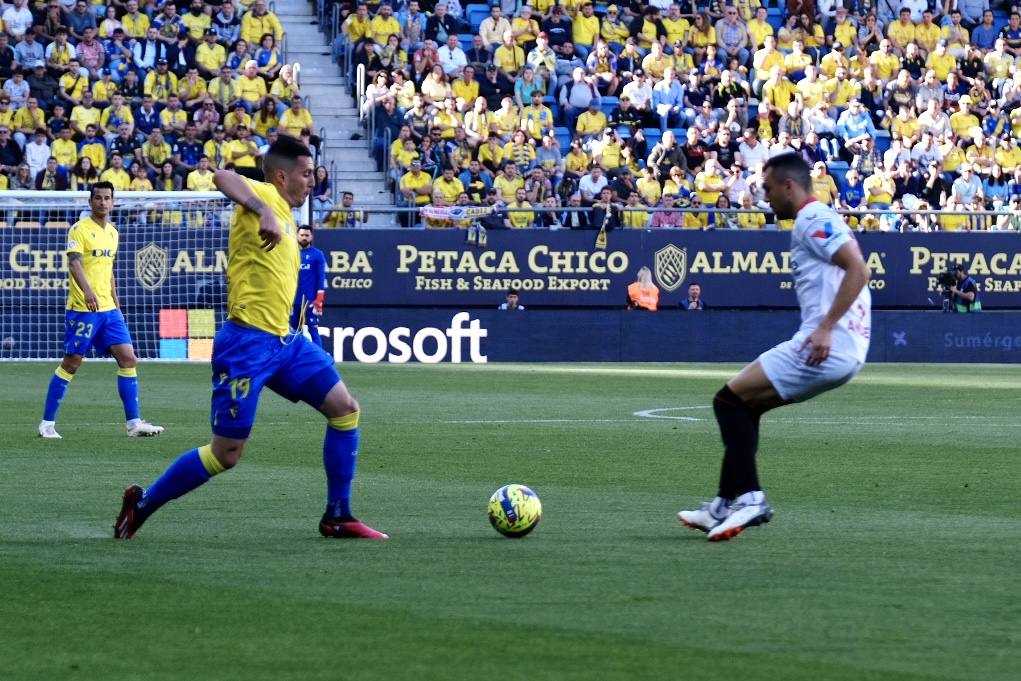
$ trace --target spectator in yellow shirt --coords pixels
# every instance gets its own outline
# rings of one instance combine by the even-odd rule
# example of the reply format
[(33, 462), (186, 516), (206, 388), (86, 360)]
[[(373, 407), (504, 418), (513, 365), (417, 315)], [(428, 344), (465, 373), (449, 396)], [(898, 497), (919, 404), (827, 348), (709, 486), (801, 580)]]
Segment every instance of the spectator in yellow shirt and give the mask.
[[(275, 13), (267, 11), (266, 0), (255, 0), (251, 10), (244, 15), (241, 22), (241, 32), (240, 37), (252, 45), (258, 44), (263, 34), (270, 33), (274, 36), (277, 42), (281, 41), (284, 35), (283, 29)], [(371, 22), (366, 22), (368, 30), (365, 35), (371, 35)]]
[(66, 173), (75, 165), (78, 159), (78, 152), (77, 145), (71, 138), (72, 131), (70, 127), (65, 127), (61, 131), (58, 138), (51, 145), (51, 152), (61, 169)]
[(186, 189), (190, 191), (215, 191), (215, 186), (213, 180), (214, 174), (210, 168), (210, 160), (208, 156), (202, 155), (199, 160), (198, 167), (194, 170), (188, 173), (186, 185)]
[(301, 98), (295, 95), (290, 102), (290, 107), (283, 114), (280, 118), (278, 129), (283, 133), (295, 137), (299, 137), (300, 131), (304, 128), (312, 129), (314, 126), (313, 119), (308, 109), (303, 106)]
[(257, 166), (258, 152), (258, 146), (251, 137), (250, 129), (246, 126), (239, 126), (237, 130), (238, 138), (229, 143), (227, 154), (229, 160), (236, 168), (249, 169), (253, 169)]
[(532, 206), (528, 201), (524, 188), (520, 188), (515, 191), (512, 201), (508, 202), (507, 207), (508, 211), (505, 220), (505, 227), (512, 229), (527, 229), (532, 228), (535, 220), (535, 212), (531, 210)]
[(251, 113), (260, 108), (263, 99), (268, 93), (265, 80), (258, 75), (258, 68), (256, 60), (248, 60), (245, 64), (243, 74), (237, 79), (241, 100), (244, 104), (247, 111)]
[(510, 76), (516, 76), (518, 72), (525, 63), (525, 53), (523, 49), (515, 43), (513, 32), (509, 30), (503, 34), (503, 42), (496, 50), (494, 54), (494, 63), (506, 74)]
[(122, 155), (115, 153), (110, 156), (110, 167), (103, 171), (100, 176), (100, 180), (110, 182), (114, 187), (115, 191), (124, 191), (129, 189), (131, 181), (131, 176), (124, 170)]
[(587, 59), (588, 55), (594, 47), (596, 38), (600, 36), (600, 19), (594, 15), (592, 3), (586, 0), (581, 7), (581, 11), (574, 16), (572, 24), (572, 35), (575, 51), (582, 60)]
[(200, 0), (192, 0), (189, 6), (189, 12), (181, 17), (181, 21), (187, 29), (188, 37), (194, 45), (202, 40), (205, 33), (211, 26), (211, 16), (204, 11), (204, 3)]
[(398, 20), (393, 16), (392, 8), (389, 3), (380, 5), (376, 16), (369, 23), (369, 34), (373, 39), (375, 44), (380, 47), (387, 44), (390, 35), (401, 35), (401, 26)]
[(219, 75), (221, 67), (226, 63), (226, 51), (223, 45), (217, 43), (217, 34), (215, 29), (210, 28), (205, 31), (203, 42), (196, 49), (195, 61), (202, 76), (210, 79)]
[(540, 32), (539, 23), (532, 17), (532, 9), (529, 5), (524, 5), (520, 8), (518, 16), (513, 17), (511, 21), (511, 32), (515, 43), (527, 53), (536, 47), (536, 38)]
[(432, 179), (430, 175), (422, 171), (421, 159), (415, 158), (411, 162), (409, 171), (401, 177), (399, 187), (406, 204), (411, 205), (424, 205), (430, 202), (432, 197)]
[(887, 37), (891, 42), (892, 51), (898, 56), (903, 56), (907, 44), (915, 40), (915, 26), (911, 20), (911, 10), (908, 8), (901, 8), (898, 20), (891, 23), (888, 28), (887, 33)]
[(576, 135), (587, 141), (607, 128), (608, 123), (606, 115), (599, 108), (599, 103), (594, 97), (590, 102), (587, 110), (578, 117), (575, 128)]

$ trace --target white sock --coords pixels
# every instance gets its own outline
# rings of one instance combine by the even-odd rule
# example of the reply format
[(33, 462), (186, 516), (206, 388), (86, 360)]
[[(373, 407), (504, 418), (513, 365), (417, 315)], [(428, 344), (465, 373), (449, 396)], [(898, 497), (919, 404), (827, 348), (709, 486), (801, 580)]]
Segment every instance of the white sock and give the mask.
[(747, 506), (752, 505), (760, 505), (766, 502), (764, 492), (760, 490), (746, 492), (735, 499), (734, 504), (738, 506), (738, 504)]
[(142, 420), (139, 418), (134, 419), (129, 419), (126, 423), (127, 428), (130, 429), (135, 427), (140, 424)]
[(53, 426), (55, 425), (55, 421), (51, 421), (43, 420), (39, 423), (40, 427), (46, 427)]
[(715, 497), (710, 504), (709, 511), (714, 518), (721, 519), (726, 517), (729, 513), (730, 501), (721, 497)]

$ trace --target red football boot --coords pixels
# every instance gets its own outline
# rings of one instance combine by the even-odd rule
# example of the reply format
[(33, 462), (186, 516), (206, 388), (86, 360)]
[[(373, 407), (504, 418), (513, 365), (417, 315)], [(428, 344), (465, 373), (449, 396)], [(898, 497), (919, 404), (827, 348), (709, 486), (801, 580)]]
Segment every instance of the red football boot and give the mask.
[(340, 538), (363, 539), (383, 540), (390, 539), (388, 535), (373, 529), (354, 518), (330, 518), (325, 516), (320, 520), (319, 531), (322, 536), (330, 538)]

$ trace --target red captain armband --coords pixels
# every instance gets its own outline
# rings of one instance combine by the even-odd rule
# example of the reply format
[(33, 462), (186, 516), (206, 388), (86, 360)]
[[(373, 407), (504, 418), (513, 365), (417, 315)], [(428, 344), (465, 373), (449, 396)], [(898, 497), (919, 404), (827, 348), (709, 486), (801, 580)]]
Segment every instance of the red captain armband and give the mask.
[(325, 298), (325, 291), (318, 291), (314, 303), (315, 306), (320, 307), (323, 305)]

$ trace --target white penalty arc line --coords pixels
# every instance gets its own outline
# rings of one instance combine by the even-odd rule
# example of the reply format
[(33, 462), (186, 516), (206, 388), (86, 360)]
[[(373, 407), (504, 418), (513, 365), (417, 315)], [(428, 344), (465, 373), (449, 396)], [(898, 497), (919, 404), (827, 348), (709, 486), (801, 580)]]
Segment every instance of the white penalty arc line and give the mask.
[(712, 405), (701, 405), (699, 406), (673, 407), (665, 408), (660, 408), (637, 411), (632, 415), (640, 418), (687, 421), (691, 422), (704, 421), (705, 419), (696, 417), (662, 414), (666, 412), (689, 411), (710, 409)]

